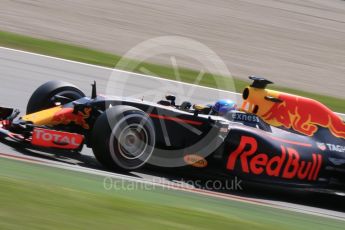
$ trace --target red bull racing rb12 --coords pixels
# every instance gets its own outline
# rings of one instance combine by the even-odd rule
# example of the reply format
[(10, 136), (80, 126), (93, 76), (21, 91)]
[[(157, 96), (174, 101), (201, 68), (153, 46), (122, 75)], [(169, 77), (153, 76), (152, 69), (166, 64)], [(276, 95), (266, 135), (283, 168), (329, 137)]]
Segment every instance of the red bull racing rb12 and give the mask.
[(26, 115), (19, 117), (19, 111), (11, 108), (0, 108), (0, 130), (1, 138), (20, 143), (23, 148), (37, 148), (49, 152), (55, 149), (65, 150), (72, 154), (80, 152), (84, 146), (91, 148), (97, 160), (106, 168), (116, 171), (136, 170), (146, 166), (153, 166), (157, 168), (177, 168), (185, 170), (193, 175), (216, 178), (225, 178), (237, 176), (246, 181), (263, 184), (301, 188), (336, 190), (345, 190), (345, 123), (340, 117), (320, 102), (304, 97), (266, 89), (271, 82), (261, 77), (251, 76), (252, 84), (244, 89), (242, 106), (237, 107), (229, 102), (223, 101), (230, 108), (219, 113), (210, 105), (194, 105), (190, 102), (176, 103), (176, 96), (170, 95), (156, 103), (148, 102), (141, 100), (111, 96), (98, 95), (95, 82), (92, 88), (92, 95), (88, 97), (74, 85), (65, 82), (51, 81), (39, 87), (33, 94), (28, 103)]

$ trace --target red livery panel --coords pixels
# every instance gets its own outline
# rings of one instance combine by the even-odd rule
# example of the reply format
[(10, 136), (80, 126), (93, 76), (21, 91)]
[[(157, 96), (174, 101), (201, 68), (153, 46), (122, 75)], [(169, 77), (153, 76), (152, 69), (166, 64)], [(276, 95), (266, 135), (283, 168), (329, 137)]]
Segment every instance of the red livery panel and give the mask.
[(37, 128), (33, 131), (32, 141), (31, 139), (31, 141), (32, 145), (37, 146), (51, 148), (55, 148), (71, 150), (79, 149), (82, 144), (83, 144), (84, 140), (84, 136), (82, 135), (77, 134), (73, 133), (63, 132), (52, 130)]
[(259, 147), (258, 142), (254, 137), (242, 136), (240, 143), (237, 149), (230, 154), (227, 163), (227, 170), (233, 171), (238, 163), (243, 173), (259, 175), (264, 174), (271, 177), (280, 177), (284, 179), (295, 179), (313, 181), (317, 180), (322, 164), (322, 155), (314, 153), (310, 154), (311, 158), (310, 160), (301, 160), (301, 157), (299, 153), (296, 149), (281, 145), (281, 154), (275, 154), (272, 158), (272, 154), (262, 153), (258, 151)]
[(71, 123), (75, 123), (75, 124), (80, 126), (85, 129), (90, 129), (90, 127), (86, 120), (87, 119), (90, 117), (91, 110), (90, 108), (86, 108), (82, 111), (78, 111), (77, 113), (74, 113), (74, 109), (72, 108), (62, 108), (60, 111), (55, 114), (52, 120), (52, 122), (55, 126), (56, 125), (60, 124), (67, 125)]
[(334, 136), (345, 139), (345, 124), (340, 117), (321, 103), (311, 99), (293, 95), (282, 93), (280, 93), (278, 97), (282, 102), (280, 103), (274, 103), (271, 109), (267, 113), (262, 116), (265, 121), (269, 123), (274, 120), (278, 122), (286, 128), (291, 128), (296, 131), (300, 133), (304, 134), (308, 136), (313, 136), (317, 132), (320, 127), (328, 128)]

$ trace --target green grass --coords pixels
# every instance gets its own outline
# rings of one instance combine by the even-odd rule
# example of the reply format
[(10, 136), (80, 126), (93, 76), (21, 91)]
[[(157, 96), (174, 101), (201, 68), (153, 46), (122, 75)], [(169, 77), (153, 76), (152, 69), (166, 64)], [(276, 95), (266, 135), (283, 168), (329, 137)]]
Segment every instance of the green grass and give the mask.
[[(260, 206), (238, 202), (206, 197), (189, 193), (169, 190), (156, 187), (149, 187), (145, 189), (141, 186), (134, 190), (124, 189), (104, 190), (102, 177), (85, 174), (64, 170), (4, 159), (0, 159), (0, 229), (87, 229), (221, 229), (259, 229), (267, 230), (279, 228), (283, 230), (288, 229), (309, 229), (313, 230), (322, 229), (342, 229), (344, 222)], [(128, 188), (129, 182), (124, 182), (124, 188)]]
[[(0, 46), (18, 49), (62, 58), (92, 64), (114, 68), (121, 58), (120, 56), (98, 51), (83, 47), (53, 41), (49, 41), (16, 34), (7, 32), (0, 32)], [(122, 66), (117, 66), (117, 68), (128, 70), (141, 73), (141, 68), (144, 67), (159, 76), (168, 79), (176, 80), (173, 68), (170, 66), (160, 65), (149, 63), (139, 63), (134, 60), (127, 60), (127, 64)], [(318, 100), (337, 112), (345, 112), (345, 99), (341, 99), (329, 96), (326, 96), (278, 86), (274, 86), (271, 88), (308, 97)], [(215, 87), (222, 89), (229, 89), (229, 87), (225, 87), (229, 82), (229, 78), (224, 76), (213, 76), (212, 74), (206, 73), (199, 84), (204, 86)], [(194, 83), (198, 73), (197, 71), (185, 68), (180, 68), (180, 76), (182, 81), (190, 83)], [(246, 86), (250, 83), (236, 78), (234, 80), (236, 92), (241, 92), (245, 86)]]

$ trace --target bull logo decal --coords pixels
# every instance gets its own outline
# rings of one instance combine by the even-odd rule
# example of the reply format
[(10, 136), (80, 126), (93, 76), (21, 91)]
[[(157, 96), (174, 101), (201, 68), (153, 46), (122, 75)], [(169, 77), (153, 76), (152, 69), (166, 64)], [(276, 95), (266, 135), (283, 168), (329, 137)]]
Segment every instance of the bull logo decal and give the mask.
[(79, 111), (76, 113), (74, 113), (73, 108), (62, 108), (61, 110), (56, 113), (55, 114), (53, 118), (52, 123), (54, 125), (61, 125), (59, 124), (67, 125), (71, 123), (75, 123), (76, 125), (80, 126), (85, 129), (90, 129), (90, 127), (86, 120), (90, 117), (91, 112), (92, 108), (86, 108), (85, 107), (83, 111)]
[(266, 89), (265, 88), (267, 84), (272, 83), (262, 78), (252, 77), (250, 78), (255, 81), (251, 86), (246, 88), (243, 93), (243, 97), (244, 101), (241, 109), (250, 113), (255, 113), (267, 123), (273, 126), (279, 127), (283, 127), (287, 129), (291, 129), (299, 133), (309, 136), (313, 136), (319, 129), (321, 127), (329, 129), (332, 134), (336, 137), (343, 138), (345, 139), (345, 124), (343, 120), (327, 107), (319, 102), (312, 99), (294, 95)]

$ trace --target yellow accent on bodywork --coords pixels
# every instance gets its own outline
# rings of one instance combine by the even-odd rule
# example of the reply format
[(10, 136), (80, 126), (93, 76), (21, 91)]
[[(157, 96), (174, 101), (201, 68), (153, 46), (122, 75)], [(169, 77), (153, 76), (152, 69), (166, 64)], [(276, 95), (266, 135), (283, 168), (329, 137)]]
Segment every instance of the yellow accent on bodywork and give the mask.
[(206, 108), (206, 106), (198, 104), (194, 104), (196, 105), (193, 105), (193, 108), (198, 111), (201, 111)]
[(261, 89), (250, 87), (245, 88), (249, 90), (249, 95), (247, 99), (243, 101), (243, 103), (241, 107), (241, 110), (248, 113), (253, 113), (255, 106), (259, 106), (259, 109), (257, 114), (258, 116), (262, 116), (268, 112), (270, 108), (274, 105), (274, 102), (269, 101), (265, 99), (265, 97), (269, 97), (278, 98), (280, 93), (282, 92), (266, 89)]
[(58, 106), (53, 108), (45, 110), (44, 110), (31, 114), (26, 115), (22, 117), (22, 120), (26, 121), (31, 122), (36, 125), (52, 125), (52, 121), (54, 117), (54, 115), (62, 109), (62, 106)]

